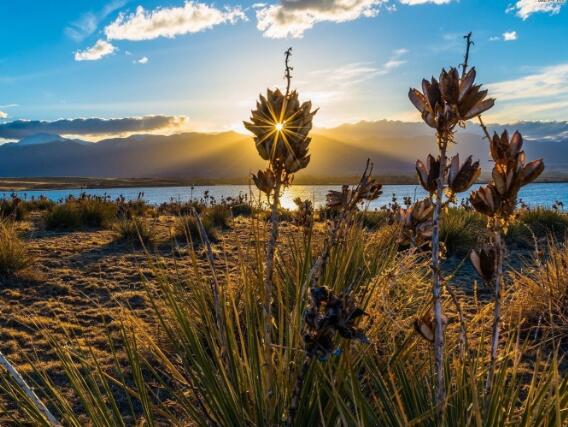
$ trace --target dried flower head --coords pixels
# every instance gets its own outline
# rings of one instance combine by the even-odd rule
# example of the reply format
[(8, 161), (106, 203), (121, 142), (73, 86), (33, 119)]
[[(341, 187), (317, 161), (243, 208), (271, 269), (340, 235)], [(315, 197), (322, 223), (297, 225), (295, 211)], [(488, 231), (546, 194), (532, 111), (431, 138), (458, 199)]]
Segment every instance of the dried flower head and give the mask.
[(504, 131), (500, 136), (496, 132), (490, 142), (490, 152), (495, 164), (492, 173), (492, 183), (471, 194), (470, 200), (475, 209), (490, 217), (496, 217), (506, 223), (512, 218), (517, 202), (518, 193), (521, 187), (533, 181), (544, 171), (543, 159), (535, 160), (525, 165), (525, 154), (522, 148), (523, 141), (520, 133), (516, 131), (510, 139), (508, 132)]
[(245, 127), (254, 134), (257, 151), (262, 158), (271, 162), (271, 164), (283, 167), (286, 172), (290, 174), (306, 167), (310, 160), (308, 150), (311, 139), (308, 135), (312, 127), (312, 120), (317, 111), (312, 109), (311, 101), (300, 104), (297, 91), (293, 91), (287, 95), (283, 94), (279, 89), (273, 91), (269, 89), (265, 98), (262, 94), (255, 108), (252, 112), (250, 122), (244, 122)]
[(472, 160), (472, 156), (469, 156), (464, 163), (460, 165), (459, 154), (456, 154), (451, 160), (448, 175), (448, 185), (451, 192), (456, 193), (462, 192), (468, 190), (477, 179), (481, 172), (479, 161), (473, 162)]
[(382, 194), (382, 184), (378, 183), (375, 179), (371, 178), (372, 166), (369, 168), (370, 162), (368, 162), (367, 167), (358, 185), (351, 189), (348, 185), (343, 185), (341, 191), (330, 190), (326, 196), (327, 200), (326, 206), (331, 209), (335, 209), (345, 211), (351, 211), (356, 210), (359, 203), (376, 199)]
[(337, 334), (343, 338), (357, 340), (364, 343), (369, 341), (363, 332), (354, 326), (359, 318), (366, 314), (363, 310), (357, 307), (351, 297), (347, 295), (335, 295), (333, 291), (324, 286), (310, 289), (311, 301), (304, 313), (305, 330), (303, 337), (308, 355), (319, 358), (321, 360), (327, 360), (335, 351), (334, 339)]
[(307, 199), (305, 201), (298, 197), (293, 200), (297, 207), (297, 210), (294, 217), (294, 223), (299, 226), (306, 228), (309, 228), (313, 225), (314, 209), (312, 201)]
[(430, 198), (426, 198), (405, 209), (401, 207), (396, 218), (397, 222), (402, 226), (402, 230), (400, 244), (410, 244), (416, 247), (420, 247), (430, 240), (432, 233), (432, 228), (433, 224), (432, 217), (434, 206)]
[(421, 184), (424, 189), (431, 194), (435, 192), (437, 188), (437, 181), (439, 177), (440, 173), (440, 158), (434, 158), (430, 153), (427, 158), (426, 164), (421, 161), (422, 160), (417, 160), (416, 165), (416, 170)]
[(258, 170), (257, 175), (252, 174), (253, 181), (258, 189), (263, 192), (269, 197), (274, 188), (276, 179), (274, 173), (269, 168), (265, 171)]
[(490, 284), (495, 276), (496, 270), (497, 250), (492, 246), (488, 245), (478, 251), (472, 250), (470, 254), (470, 260), (473, 266), (476, 271), (486, 284)]
[[(416, 318), (413, 324), (415, 330), (421, 337), (430, 342), (434, 344), (435, 336), (435, 329), (433, 321), (431, 314), (427, 314), (419, 318)], [(442, 314), (442, 325), (445, 330), (448, 321), (446, 316)]]
[(494, 99), (487, 98), (487, 90), (481, 90), (481, 85), (474, 85), (476, 75), (475, 68), (471, 68), (461, 79), (457, 69), (452, 67), (448, 72), (443, 68), (438, 81), (433, 76), (430, 81), (424, 79), (422, 83), (422, 92), (412, 87), (409, 92), (409, 97), (414, 106), (419, 110), (425, 123), (434, 128), (440, 133), (451, 131), (458, 123), (463, 122), (477, 116), (490, 108), (494, 105)]

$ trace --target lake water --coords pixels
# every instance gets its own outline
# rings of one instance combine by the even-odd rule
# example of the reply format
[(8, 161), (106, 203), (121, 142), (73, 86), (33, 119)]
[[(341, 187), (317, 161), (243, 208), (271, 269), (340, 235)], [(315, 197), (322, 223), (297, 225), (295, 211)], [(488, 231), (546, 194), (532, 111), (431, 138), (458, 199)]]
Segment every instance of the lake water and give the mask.
[[(241, 194), (247, 194), (257, 200), (259, 196), (258, 190), (252, 189), (246, 185), (219, 185), (215, 186), (177, 187), (146, 187), (124, 188), (94, 189), (76, 189), (27, 191), (17, 192), (18, 196), (24, 200), (43, 195), (54, 201), (59, 201), (70, 195), (78, 196), (83, 192), (94, 195), (107, 195), (114, 199), (122, 195), (127, 199), (136, 199), (139, 193), (143, 193), (143, 198), (148, 202), (156, 205), (174, 199), (184, 201), (203, 198), (206, 193), (218, 201), (224, 197), (235, 197)], [(556, 201), (562, 201), (564, 206), (568, 207), (568, 183), (535, 183), (524, 187), (520, 193), (520, 198), (526, 203), (532, 206), (550, 206)], [(282, 205), (286, 208), (294, 208), (293, 198), (311, 199), (317, 207), (324, 205), (327, 192), (332, 189), (340, 189), (340, 186), (320, 185), (294, 185), (287, 189), (282, 199)], [(390, 202), (394, 193), (401, 203), (404, 196), (408, 196), (414, 199), (421, 199), (426, 195), (423, 189), (417, 185), (384, 185), (382, 196), (370, 204), (371, 209), (377, 208)], [(0, 197), (10, 197), (10, 192), (0, 193)], [(467, 197), (467, 193), (463, 193), (462, 198)], [(479, 185), (471, 187), (475, 190)]]

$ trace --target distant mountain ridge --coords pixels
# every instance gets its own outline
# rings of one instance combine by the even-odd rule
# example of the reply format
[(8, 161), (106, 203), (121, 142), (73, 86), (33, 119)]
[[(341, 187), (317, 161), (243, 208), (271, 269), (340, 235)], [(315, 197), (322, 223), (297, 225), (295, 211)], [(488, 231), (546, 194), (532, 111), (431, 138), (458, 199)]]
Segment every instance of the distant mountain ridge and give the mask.
[[(234, 132), (212, 133), (191, 132), (172, 135), (137, 134), (126, 138), (111, 138), (94, 143), (48, 134), (37, 134), (27, 137), (16, 143), (0, 145), (0, 177), (53, 177), (58, 176), (140, 178), (198, 178), (241, 179), (267, 165), (258, 155), (251, 137)], [(363, 122), (342, 125), (331, 129), (315, 129), (310, 150), (312, 157), (309, 166), (298, 176), (318, 178), (357, 176), (361, 171), (368, 157), (375, 163), (375, 173), (385, 175), (413, 175), (415, 160), (435, 151), (434, 132), (423, 124), (381, 120), (374, 122)], [(568, 171), (568, 122), (523, 122), (510, 126), (512, 130), (519, 128), (526, 136), (525, 149), (529, 159), (544, 157), (548, 173)], [(459, 152), (461, 156), (471, 155), (480, 160), (485, 170), (489, 170), (488, 146), (478, 126), (470, 125), (465, 129), (460, 129), (457, 134), (458, 144), (450, 149), (451, 153)], [(489, 125), (491, 129), (502, 131), (503, 125)]]

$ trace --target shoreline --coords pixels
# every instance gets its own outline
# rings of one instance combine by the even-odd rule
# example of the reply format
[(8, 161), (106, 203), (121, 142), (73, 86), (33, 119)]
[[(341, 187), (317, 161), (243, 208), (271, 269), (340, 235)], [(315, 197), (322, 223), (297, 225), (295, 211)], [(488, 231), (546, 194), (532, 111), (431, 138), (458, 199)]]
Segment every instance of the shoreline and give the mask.
[[(79, 190), (154, 187), (155, 188), (178, 187), (196, 187), (230, 185), (248, 185), (252, 183), (245, 179), (188, 179), (164, 178), (101, 178), (79, 177), (10, 177), (8, 178), (0, 178), (0, 192), (7, 192), (69, 190)], [(333, 186), (345, 184), (352, 185), (358, 183), (358, 178), (354, 177), (307, 179), (298, 179), (291, 185), (320, 186)], [(418, 185), (416, 176), (377, 176), (378, 180), (384, 185)], [(568, 177), (547, 177), (534, 182), (555, 184), (568, 182)], [(485, 184), (487, 180), (481, 180), (478, 184)]]

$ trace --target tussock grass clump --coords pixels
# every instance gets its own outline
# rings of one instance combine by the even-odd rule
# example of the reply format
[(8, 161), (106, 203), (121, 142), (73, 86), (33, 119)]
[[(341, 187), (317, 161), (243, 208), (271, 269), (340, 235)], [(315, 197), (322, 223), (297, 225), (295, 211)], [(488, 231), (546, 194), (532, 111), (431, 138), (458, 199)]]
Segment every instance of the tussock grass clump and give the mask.
[(65, 203), (54, 206), (45, 216), (45, 227), (49, 230), (74, 230), (86, 228), (105, 228), (111, 226), (116, 219), (117, 211), (117, 205), (104, 199), (87, 197), (85, 198), (67, 200)]
[(376, 230), (389, 223), (389, 213), (383, 210), (381, 211), (365, 211), (358, 214), (357, 217), (363, 227), (369, 230)]
[(567, 237), (568, 229), (568, 215), (560, 211), (543, 207), (538, 207), (521, 210), (516, 221), (512, 223), (507, 235), (507, 240), (518, 244), (522, 246), (532, 246), (534, 238), (542, 238), (551, 237), (559, 240), (563, 240)]
[(0, 277), (4, 278), (12, 275), (28, 267), (31, 263), (31, 258), (28, 252), (25, 244), (19, 237), (16, 229), (14, 225), (6, 222), (0, 222)]
[(22, 202), (28, 211), (46, 211), (51, 209), (55, 206), (55, 202), (46, 197), (42, 196), (41, 197), (28, 200)]
[(247, 203), (237, 203), (230, 206), (231, 214), (232, 212), (233, 217), (241, 216), (244, 217), (249, 217), (253, 215), (255, 211), (251, 204)]
[(480, 214), (474, 211), (461, 208), (449, 208), (446, 213), (442, 218), (440, 224), (440, 239), (444, 244), (448, 255), (462, 255), (466, 253), (486, 238), (487, 233), (485, 225), (486, 221)]
[(214, 226), (225, 230), (230, 228), (231, 210), (227, 206), (220, 204), (214, 205), (208, 208), (203, 216), (203, 218), (210, 222)]
[(507, 305), (507, 310), (512, 323), (516, 325), (522, 325), (523, 329), (531, 332), (529, 336), (543, 340), (552, 339), (556, 340), (561, 339), (565, 341), (568, 336), (568, 249), (566, 244), (557, 244), (550, 242), (547, 247), (547, 257), (545, 261), (536, 260), (536, 265), (531, 266), (521, 272), (512, 273), (512, 283), (514, 287), (511, 293), (511, 303)]
[(25, 202), (14, 196), (9, 199), (2, 199), (0, 202), (0, 219), (8, 219), (15, 220), (19, 221), (24, 220), (29, 212), (28, 207)]
[(154, 234), (151, 228), (143, 218), (138, 217), (134, 217), (130, 219), (120, 219), (115, 223), (113, 227), (117, 234), (117, 240), (128, 242), (134, 244), (147, 244), (153, 241)]
[[(200, 245), (202, 242), (196, 218), (192, 216), (183, 216), (178, 219), (176, 227), (176, 236), (181, 239), (186, 239), (188, 243), (195, 245)], [(219, 238), (217, 229), (212, 222), (211, 219), (205, 216), (201, 220), (204, 229), (208, 238), (211, 242), (217, 242)]]

